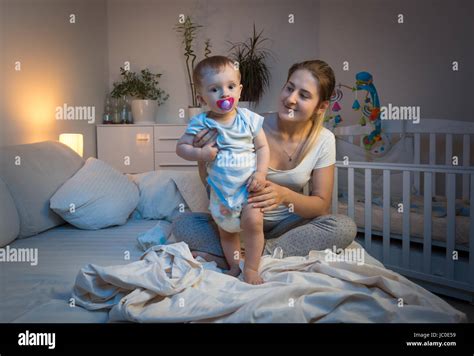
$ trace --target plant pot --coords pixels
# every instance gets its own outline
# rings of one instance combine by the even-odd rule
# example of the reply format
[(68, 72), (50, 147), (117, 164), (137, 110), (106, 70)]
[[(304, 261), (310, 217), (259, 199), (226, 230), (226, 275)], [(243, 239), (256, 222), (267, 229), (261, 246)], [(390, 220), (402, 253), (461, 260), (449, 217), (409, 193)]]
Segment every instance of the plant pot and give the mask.
[(203, 107), (188, 107), (188, 121), (193, 117), (200, 114), (201, 113), (205, 111), (205, 108)]
[(136, 99), (131, 102), (133, 119), (135, 124), (146, 123), (155, 123), (156, 116), (158, 107), (157, 100), (142, 100)]

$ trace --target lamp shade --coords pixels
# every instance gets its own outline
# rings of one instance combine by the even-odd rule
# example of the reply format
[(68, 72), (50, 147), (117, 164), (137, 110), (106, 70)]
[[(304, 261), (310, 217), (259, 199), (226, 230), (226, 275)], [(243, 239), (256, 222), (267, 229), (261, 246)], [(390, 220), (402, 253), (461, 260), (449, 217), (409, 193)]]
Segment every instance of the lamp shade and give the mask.
[(62, 133), (64, 134), (60, 134), (59, 139), (60, 142), (68, 146), (82, 157), (83, 155), (83, 135), (81, 134), (67, 133)]

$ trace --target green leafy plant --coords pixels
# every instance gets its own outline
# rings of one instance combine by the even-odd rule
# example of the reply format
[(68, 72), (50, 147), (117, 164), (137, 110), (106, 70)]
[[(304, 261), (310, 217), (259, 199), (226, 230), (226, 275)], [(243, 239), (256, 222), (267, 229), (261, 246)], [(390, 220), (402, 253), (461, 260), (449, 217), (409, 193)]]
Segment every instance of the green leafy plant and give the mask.
[[(181, 34), (183, 39), (182, 43), (184, 46), (184, 55), (186, 59), (186, 66), (187, 74), (191, 92), (192, 100), (192, 107), (200, 107), (199, 103), (197, 99), (197, 94), (195, 86), (192, 78), (192, 74), (194, 69), (195, 62), (197, 57), (193, 49), (193, 43), (196, 38), (197, 31), (203, 26), (194, 23), (190, 17), (186, 17), (184, 21), (175, 26), (175, 30), (180, 34)], [(205, 43), (204, 56), (207, 58), (211, 52), (211, 47), (210, 39), (206, 39)]]
[(231, 46), (230, 51), (230, 56), (234, 61), (238, 62), (238, 66), (241, 73), (241, 81), (243, 88), (241, 99), (243, 101), (259, 102), (269, 85), (270, 75), (269, 68), (266, 63), (267, 58), (272, 56), (271, 51), (262, 46), (270, 39), (262, 37), (263, 30), (257, 33), (254, 23), (252, 36), (243, 42), (239, 42), (235, 43), (228, 41)]
[(117, 83), (117, 82), (113, 84), (113, 89), (110, 95), (114, 98), (120, 98), (124, 96), (129, 96), (137, 99), (148, 100), (157, 100), (159, 106), (170, 97), (167, 93), (159, 87), (159, 79), (163, 74), (153, 74), (147, 69), (143, 69), (139, 74), (126, 70), (122, 67), (120, 68), (122, 81)]

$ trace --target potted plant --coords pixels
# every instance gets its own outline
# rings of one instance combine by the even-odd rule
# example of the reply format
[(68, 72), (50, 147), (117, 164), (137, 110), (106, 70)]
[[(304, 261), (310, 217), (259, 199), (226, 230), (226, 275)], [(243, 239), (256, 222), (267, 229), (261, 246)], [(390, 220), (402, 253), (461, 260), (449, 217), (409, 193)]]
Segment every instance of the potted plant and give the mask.
[(139, 74), (126, 70), (122, 67), (120, 68), (122, 81), (118, 83), (114, 83), (111, 95), (113, 98), (132, 97), (132, 114), (135, 123), (154, 122), (158, 107), (164, 103), (169, 97), (169, 95), (159, 87), (159, 83), (158, 79), (163, 75), (159, 73), (157, 74), (151, 73), (149, 69), (143, 69)]
[[(190, 17), (186, 17), (184, 21), (175, 26), (175, 30), (182, 35), (184, 48), (184, 54), (186, 61), (186, 68), (190, 91), (191, 92), (192, 104), (188, 106), (188, 118), (192, 117), (203, 111), (201, 104), (197, 98), (197, 94), (192, 75), (195, 63), (197, 57), (193, 49), (193, 43), (196, 38), (197, 30), (203, 26), (194, 23)], [(211, 47), (210, 38), (205, 41), (204, 57), (207, 58), (211, 52)]]
[(228, 41), (231, 46), (229, 50), (231, 58), (238, 63), (238, 66), (241, 73), (241, 81), (243, 88), (239, 105), (244, 107), (249, 106), (255, 107), (262, 97), (265, 91), (269, 87), (270, 72), (265, 60), (271, 55), (271, 51), (262, 46), (269, 39), (262, 36), (263, 30), (257, 33), (254, 23), (252, 36), (243, 42), (239, 42), (235, 43)]

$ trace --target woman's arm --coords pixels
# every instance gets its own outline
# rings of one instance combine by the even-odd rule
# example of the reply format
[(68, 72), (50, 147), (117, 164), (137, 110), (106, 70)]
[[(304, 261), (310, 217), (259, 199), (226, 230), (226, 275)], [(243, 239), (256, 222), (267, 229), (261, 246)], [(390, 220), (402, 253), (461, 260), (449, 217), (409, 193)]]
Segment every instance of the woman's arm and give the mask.
[(198, 169), (200, 178), (204, 186), (205, 185), (206, 187), (207, 183), (207, 172), (206, 165), (204, 161), (198, 161)]
[[(202, 147), (206, 145), (215, 146), (217, 137), (218, 134), (216, 130), (204, 129), (196, 134), (192, 143), (194, 147)], [(198, 161), (198, 169), (200, 178), (203, 184), (207, 186), (207, 174), (206, 163), (203, 161)]]
[(293, 208), (295, 213), (305, 218), (313, 218), (318, 216), (330, 214), (332, 194), (334, 179), (334, 165), (314, 170), (312, 173), (311, 185), (312, 191), (310, 197), (290, 190), (286, 197), (285, 205), (293, 204)]
[(314, 218), (321, 215), (325, 215), (330, 213), (331, 201), (334, 179), (334, 165), (314, 170), (312, 176), (312, 195), (308, 196), (295, 192), (290, 189), (268, 181), (265, 188), (259, 192), (250, 194), (248, 202), (254, 204), (254, 207), (261, 208), (263, 212), (272, 210), (282, 204), (287, 205), (294, 212), (304, 218)]

